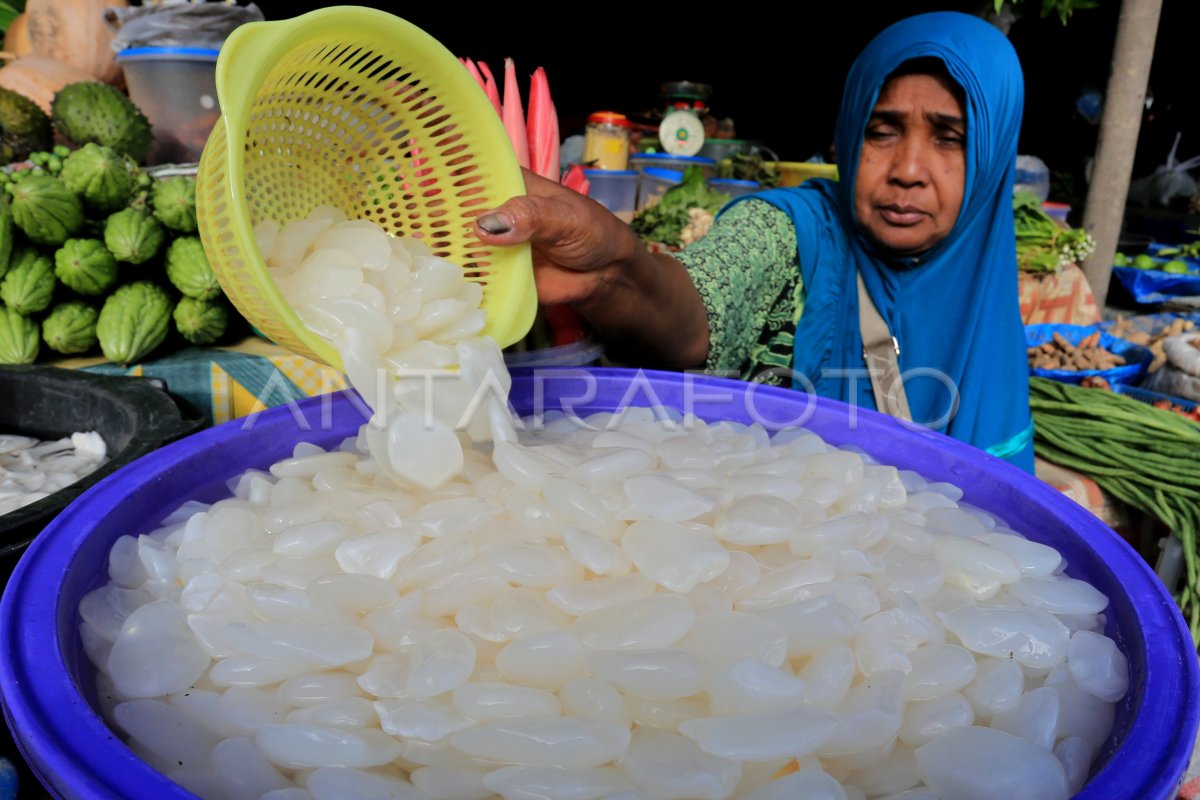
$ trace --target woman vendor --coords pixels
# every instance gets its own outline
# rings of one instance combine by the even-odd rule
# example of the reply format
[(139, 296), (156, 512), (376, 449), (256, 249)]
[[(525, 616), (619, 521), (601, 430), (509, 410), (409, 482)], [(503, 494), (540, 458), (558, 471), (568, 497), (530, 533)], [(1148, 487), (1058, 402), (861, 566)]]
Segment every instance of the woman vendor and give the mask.
[(497, 245), (531, 242), (539, 297), (543, 304), (568, 303), (581, 312), (615, 357), (627, 363), (676, 369), (695, 368), (784, 384), (915, 420), (1032, 471), (1033, 453), (1024, 334), (1018, 308), (1012, 202), (1015, 158), (1023, 104), (1023, 80), (1017, 56), (1005, 36), (980, 18), (946, 11), (912, 17), (887, 28), (866, 47), (848, 74), (835, 135), (840, 182), (810, 180), (802, 186), (753, 194), (726, 207), (707, 237), (679, 254), (650, 254), (627, 226), (598, 204), (556, 184), (526, 174), (527, 192), (478, 219), (480, 240)]

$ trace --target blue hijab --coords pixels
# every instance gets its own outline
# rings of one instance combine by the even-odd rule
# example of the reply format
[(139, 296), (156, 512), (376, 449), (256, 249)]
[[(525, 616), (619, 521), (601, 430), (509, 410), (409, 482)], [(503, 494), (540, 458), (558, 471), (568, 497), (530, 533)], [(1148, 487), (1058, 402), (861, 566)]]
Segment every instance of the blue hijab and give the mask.
[[(924, 423), (1032, 472), (1033, 452), (1025, 337), (1019, 312), (1012, 198), (1016, 153), (1023, 103), (1023, 79), (1018, 59), (1006, 37), (982, 19), (950, 11), (915, 16), (888, 27), (866, 47), (849, 72), (835, 133), (840, 181), (810, 180), (800, 187), (753, 194), (787, 212), (795, 225), (806, 301), (796, 332), (794, 370), (812, 381), (816, 394), (875, 408), (870, 382), (831, 375), (830, 370), (864, 370), (855, 270), (861, 272), (870, 295), (901, 346), (900, 363), (914, 421)], [(881, 255), (861, 233), (853, 216), (853, 191), (865, 128), (885, 79), (904, 62), (925, 56), (940, 59), (966, 95), (966, 168), (964, 198), (958, 218), (949, 236), (920, 257), (903, 259)], [(957, 389), (957, 403), (945, 380), (932, 375), (945, 376)]]

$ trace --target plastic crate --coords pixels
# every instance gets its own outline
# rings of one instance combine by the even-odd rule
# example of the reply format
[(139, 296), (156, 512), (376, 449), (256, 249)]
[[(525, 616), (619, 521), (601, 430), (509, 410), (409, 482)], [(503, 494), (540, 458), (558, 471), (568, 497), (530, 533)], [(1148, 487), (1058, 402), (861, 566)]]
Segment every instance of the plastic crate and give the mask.
[(1121, 384), (1113, 384), (1111, 387), (1112, 391), (1132, 398), (1148, 404), (1164, 401), (1170, 402), (1188, 411), (1194, 410), (1199, 403), (1184, 398), (1163, 394), (1138, 387)]

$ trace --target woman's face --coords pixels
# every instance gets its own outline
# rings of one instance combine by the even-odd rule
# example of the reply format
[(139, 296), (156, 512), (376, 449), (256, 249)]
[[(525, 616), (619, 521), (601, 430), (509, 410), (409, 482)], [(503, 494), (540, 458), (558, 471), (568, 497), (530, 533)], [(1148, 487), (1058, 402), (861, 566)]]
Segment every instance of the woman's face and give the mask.
[(898, 255), (912, 255), (927, 251), (951, 233), (962, 203), (965, 181), (966, 112), (955, 91), (957, 87), (944, 77), (912, 73), (894, 78), (884, 85), (866, 127), (854, 189), (854, 211), (861, 228), (880, 248)]

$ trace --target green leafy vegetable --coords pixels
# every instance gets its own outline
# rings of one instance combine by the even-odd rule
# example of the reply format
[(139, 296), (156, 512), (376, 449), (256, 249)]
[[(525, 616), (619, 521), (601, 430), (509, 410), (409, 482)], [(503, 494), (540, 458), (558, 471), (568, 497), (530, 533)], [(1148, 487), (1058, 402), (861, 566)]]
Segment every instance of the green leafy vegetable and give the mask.
[(665, 192), (659, 202), (642, 210), (633, 218), (631, 226), (635, 233), (645, 241), (677, 246), (681, 244), (684, 231), (692, 221), (689, 211), (696, 208), (714, 215), (730, 199), (729, 195), (709, 189), (703, 173), (697, 167), (688, 167), (681, 183)]
[[(1200, 258), (1200, 239), (1196, 239), (1189, 243), (1170, 247), (1163, 247), (1158, 249), (1157, 255), (1165, 257), (1177, 256), (1183, 258), (1191, 258), (1195, 259)], [(1200, 234), (1200, 231), (1189, 231), (1189, 233)]]
[(1038, 197), (1031, 192), (1018, 192), (1013, 199), (1018, 267), (1023, 271), (1038, 273), (1056, 272), (1065, 265), (1083, 261), (1095, 250), (1095, 240), (1083, 229), (1064, 228), (1046, 214)]
[(764, 189), (777, 187), (780, 182), (780, 175), (776, 170), (768, 166), (761, 154), (736, 153), (730, 158), (721, 162), (719, 169), (720, 177), (739, 180), (756, 181)]
[[(1044, 18), (1056, 13), (1064, 26), (1074, 11), (1098, 7), (1098, 0), (1041, 0), (1040, 7), (1040, 16)], [(994, 0), (995, 13), (999, 15), (1006, 2), (1010, 3), (1019, 11), (1035, 4), (1036, 0)]]

